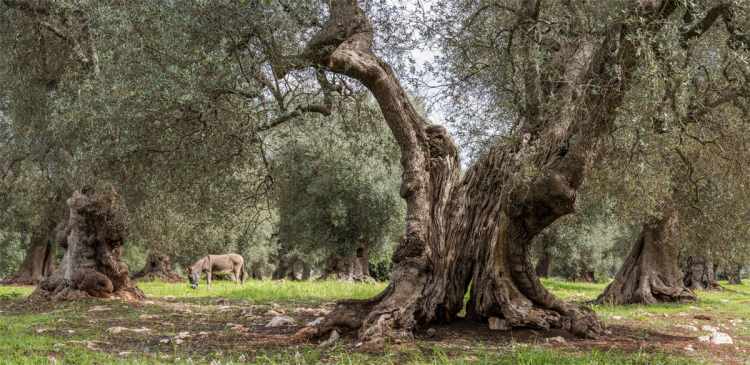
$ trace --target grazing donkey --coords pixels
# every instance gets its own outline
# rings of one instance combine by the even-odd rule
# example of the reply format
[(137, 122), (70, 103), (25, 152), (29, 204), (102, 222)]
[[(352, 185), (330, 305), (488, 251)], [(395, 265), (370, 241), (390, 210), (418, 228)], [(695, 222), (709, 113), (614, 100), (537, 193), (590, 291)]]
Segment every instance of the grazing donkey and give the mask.
[(203, 257), (187, 268), (190, 284), (193, 289), (197, 289), (201, 274), (205, 271), (208, 288), (210, 286), (213, 272), (225, 273), (229, 272), (236, 283), (238, 279), (244, 284), (245, 279), (244, 260), (242, 256), (238, 254), (226, 254), (222, 255), (210, 255)]

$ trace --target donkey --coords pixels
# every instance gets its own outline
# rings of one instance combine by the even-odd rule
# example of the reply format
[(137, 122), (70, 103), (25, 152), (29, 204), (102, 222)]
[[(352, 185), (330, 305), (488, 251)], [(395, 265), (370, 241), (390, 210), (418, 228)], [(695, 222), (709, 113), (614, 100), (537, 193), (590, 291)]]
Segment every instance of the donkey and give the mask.
[(187, 268), (189, 281), (193, 289), (197, 288), (202, 272), (206, 273), (207, 286), (211, 287), (211, 280), (213, 272), (225, 273), (229, 272), (235, 282), (239, 281), (244, 284), (246, 276), (244, 265), (244, 260), (242, 256), (238, 254), (225, 254), (223, 255), (210, 255), (203, 257)]

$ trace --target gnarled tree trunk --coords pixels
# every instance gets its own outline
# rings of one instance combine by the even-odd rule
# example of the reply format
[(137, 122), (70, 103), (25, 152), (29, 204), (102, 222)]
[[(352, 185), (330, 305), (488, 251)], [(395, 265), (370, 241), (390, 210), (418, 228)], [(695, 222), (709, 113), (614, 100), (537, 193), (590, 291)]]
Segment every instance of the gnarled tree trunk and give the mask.
[(684, 283), (687, 287), (693, 290), (717, 290), (722, 288), (717, 281), (713, 262), (701, 256), (688, 256), (686, 260)]
[(170, 257), (164, 254), (151, 252), (147, 258), (146, 263), (143, 269), (132, 276), (133, 280), (147, 281), (158, 280), (175, 283), (184, 280), (180, 276), (173, 271)]
[(726, 273), (727, 279), (729, 284), (734, 285), (738, 285), (742, 284), (742, 264), (732, 264), (727, 267)]
[(66, 250), (59, 268), (39, 285), (30, 298), (35, 299), (65, 300), (92, 297), (111, 298), (116, 297), (129, 300), (139, 300), (144, 298), (143, 293), (130, 283), (127, 265), (120, 261), (127, 232), (127, 218), (125, 208), (118, 194), (114, 192), (95, 192), (88, 187), (80, 191), (76, 191), (67, 201), (69, 216), (65, 227), (58, 236), (58, 241)]
[(330, 4), (330, 19), (310, 41), (303, 55), (279, 61), (273, 68), (279, 78), (289, 69), (315, 66), (359, 80), (373, 94), (401, 150), (403, 173), (401, 193), (407, 204), (405, 232), (393, 255), (393, 268), (390, 285), (379, 295), (369, 300), (341, 302), (315, 331), (319, 336), (335, 328), (356, 329), (363, 340), (376, 340), (384, 336), (410, 336), (413, 331), (426, 324), (454, 319), (464, 306), (464, 296), (471, 283), (467, 315), (482, 322), (496, 316), (510, 327), (563, 328), (581, 336), (594, 336), (602, 331), (601, 325), (591, 310), (566, 303), (556, 298), (542, 286), (529, 259), (530, 244), (536, 235), (560, 217), (573, 212), (576, 194), (597, 151), (597, 141), (610, 131), (637, 62), (634, 33), (659, 30), (660, 22), (651, 20), (668, 16), (675, 7), (650, 6), (635, 9), (646, 25), (617, 25), (610, 28), (603, 40), (581, 39), (560, 46), (564, 82), (559, 83), (542, 113), (539, 69), (534, 67), (530, 49), (536, 47), (534, 2), (530, 1), (522, 11), (527, 13), (525, 33), (530, 35), (520, 40), (527, 48), (529, 64), (524, 67), (527, 98), (526, 111), (510, 139), (495, 143), (460, 179), (457, 149), (444, 128), (430, 125), (419, 116), (389, 65), (371, 52), (373, 28), (355, 0), (332, 0)]
[(660, 218), (654, 218), (645, 224), (639, 237), (635, 243), (614, 280), (596, 300), (599, 304), (631, 304), (635, 303), (650, 304), (661, 302), (674, 302), (691, 301), (696, 299), (695, 295), (683, 285), (681, 272), (679, 266), (679, 248), (674, 241), (674, 236), (678, 220), (678, 215), (675, 209), (667, 207)]

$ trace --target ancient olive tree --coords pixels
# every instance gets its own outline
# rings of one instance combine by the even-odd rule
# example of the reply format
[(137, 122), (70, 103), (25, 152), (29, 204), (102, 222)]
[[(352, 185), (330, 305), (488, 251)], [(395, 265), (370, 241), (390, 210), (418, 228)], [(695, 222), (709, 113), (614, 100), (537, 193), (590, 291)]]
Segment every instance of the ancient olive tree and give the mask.
[(31, 295), (32, 300), (37, 299), (68, 300), (89, 297), (111, 298), (116, 297), (128, 300), (139, 300), (144, 298), (144, 294), (130, 282), (128, 266), (121, 261), (122, 252), (127, 236), (127, 211), (120, 197), (114, 190), (97, 192), (92, 188), (85, 188), (80, 191), (75, 191), (67, 201), (69, 209), (68, 218), (64, 226), (58, 233), (57, 241), (66, 251), (58, 269), (51, 275), (39, 284), (35, 292)]
[[(462, 308), (464, 295), (471, 284), (470, 298), (466, 310), (468, 317), (481, 321), (496, 316), (509, 327), (564, 328), (584, 337), (601, 332), (601, 325), (590, 310), (558, 300), (541, 285), (528, 259), (531, 241), (539, 232), (559, 218), (573, 211), (576, 195), (596, 155), (600, 140), (610, 132), (639, 64), (639, 52), (643, 42), (657, 36), (668, 22), (675, 21), (680, 4), (676, 1), (633, 1), (596, 31), (575, 23), (581, 12), (599, 10), (589, 6), (578, 8), (575, 3), (552, 4), (539, 1), (509, 2), (508, 6), (471, 6), (462, 31), (469, 32), (475, 23), (508, 24), (514, 29), (505, 38), (515, 68), (511, 74), (517, 84), (518, 109), (506, 138), (495, 141), (461, 177), (456, 147), (444, 127), (430, 124), (417, 112), (391, 67), (373, 52), (374, 29), (370, 19), (354, 0), (330, 1), (328, 17), (297, 55), (286, 54), (270, 45), (266, 49), (277, 78), (312, 67), (355, 78), (373, 94), (401, 151), (402, 176), (401, 195), (407, 202), (405, 233), (394, 253), (391, 283), (384, 292), (371, 300), (342, 302), (316, 331), (320, 334), (338, 326), (359, 330), (360, 338), (375, 339), (387, 334), (408, 335), (421, 325), (454, 319)], [(564, 24), (544, 21), (550, 13), (566, 14), (565, 31), (547, 28)]]

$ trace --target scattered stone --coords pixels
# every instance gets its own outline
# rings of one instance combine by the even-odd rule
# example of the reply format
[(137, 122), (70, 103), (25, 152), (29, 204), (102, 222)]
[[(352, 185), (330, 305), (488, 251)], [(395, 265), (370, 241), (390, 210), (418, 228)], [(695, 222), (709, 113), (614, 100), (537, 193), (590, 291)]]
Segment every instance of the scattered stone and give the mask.
[(272, 310), (272, 309), (265, 312), (265, 315), (270, 316), (274, 316), (274, 317), (283, 315), (279, 312), (275, 310)]
[(733, 340), (732, 339), (728, 334), (721, 332), (716, 331), (718, 332), (713, 332), (710, 337), (710, 342), (713, 344), (718, 345), (729, 344), (733, 344)]
[(124, 331), (127, 331), (137, 333), (141, 333), (148, 332), (151, 330), (145, 327), (141, 328), (137, 328), (133, 329), (124, 327), (116, 326), (115, 327), (111, 327), (107, 329), (107, 332), (111, 334), (118, 334)]
[(273, 327), (290, 326), (295, 325), (295, 321), (293, 318), (286, 316), (277, 316), (273, 318), (272, 318), (266, 326), (267, 327)]
[(197, 333), (199, 334), (197, 335), (202, 336), (207, 336), (209, 333), (205, 331), (201, 331)]
[(176, 337), (179, 338), (185, 338), (190, 337), (190, 333), (187, 331), (182, 331), (181, 333), (180, 331)]
[(726, 299), (721, 299), (720, 302), (723, 303), (729, 303), (730, 301)]
[(691, 346), (693, 345), (688, 345), (683, 349), (689, 352), (693, 352), (696, 350)]
[(611, 318), (614, 320), (621, 320), (624, 318), (621, 316), (612, 316)]
[(711, 316), (699, 314), (697, 316), (696, 314), (693, 318), (700, 320), (712, 320)]
[(174, 341), (174, 343), (178, 345), (184, 343), (184, 340), (179, 338), (176, 338)]
[(177, 299), (176, 298), (175, 296), (166, 296), (162, 298), (165, 300), (170, 301)]
[(338, 332), (339, 331), (333, 330), (330, 335), (328, 339), (320, 344), (319, 346), (322, 347), (328, 347), (332, 345), (339, 340), (340, 336)]
[(690, 325), (686, 325), (678, 324), (674, 326), (674, 327), (690, 331), (695, 332), (699, 331), (698, 330), (698, 328), (694, 326)]
[(436, 330), (433, 328), (428, 328), (426, 332), (427, 336), (430, 337), (430, 338), (435, 336), (436, 334)]
[(510, 329), (510, 327), (507, 322), (506, 320), (498, 318), (499, 317), (490, 317), (489, 322), (489, 327), (492, 331), (493, 330), (505, 331)]
[(40, 329), (36, 329), (36, 333), (40, 334), (45, 332), (49, 330), (45, 328), (38, 328)]
[(160, 317), (157, 315), (147, 314), (143, 314), (139, 316), (139, 319), (144, 320), (148, 320), (157, 319)]
[(99, 312), (108, 311), (112, 310), (112, 308), (105, 306), (95, 306), (88, 310), (88, 312)]
[(558, 336), (549, 338), (546, 339), (548, 343), (554, 343), (563, 344), (567, 342), (562, 336)]
[(213, 302), (217, 305), (227, 305), (228, 303), (227, 299), (221, 298), (214, 301), (216, 302)]
[(235, 325), (231, 326), (231, 329), (238, 332), (241, 332), (245, 333), (250, 331), (250, 329), (240, 324)]
[(69, 334), (72, 334), (76, 332), (73, 330), (67, 330), (68, 335)]
[(709, 342), (710, 340), (710, 336), (708, 335), (704, 335), (706, 336), (699, 336), (698, 339), (700, 342)]
[(123, 351), (118, 353), (119, 356), (126, 357), (132, 354), (132, 352), (130, 351)]
[(701, 325), (701, 330), (709, 332), (717, 332), (718, 330), (719, 329), (713, 326), (707, 325), (703, 325), (702, 327)]
[(318, 326), (323, 323), (324, 317), (319, 317), (314, 320), (307, 323), (306, 326), (309, 326), (314, 327)]
[(680, 312), (675, 315), (683, 317), (690, 315), (688, 313), (684, 312)]
[(166, 338), (162, 339), (158, 342), (165, 344), (169, 343), (170, 341), (170, 339), (169, 338)]

